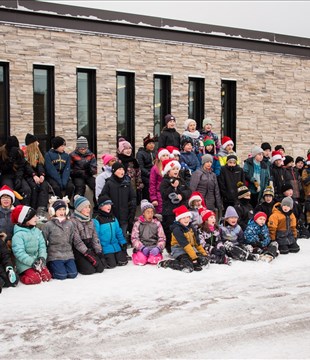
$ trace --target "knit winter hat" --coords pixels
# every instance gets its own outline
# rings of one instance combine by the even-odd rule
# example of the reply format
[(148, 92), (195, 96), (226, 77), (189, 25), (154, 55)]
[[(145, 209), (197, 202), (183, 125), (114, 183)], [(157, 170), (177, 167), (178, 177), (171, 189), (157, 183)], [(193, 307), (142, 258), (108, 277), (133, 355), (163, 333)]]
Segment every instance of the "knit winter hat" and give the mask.
[(141, 205), (140, 203), (142, 215), (144, 212), (145, 211), (150, 208), (153, 209), (154, 213), (155, 212), (155, 208), (152, 203), (150, 203), (147, 199), (143, 199), (142, 201), (141, 199)]
[(159, 150), (158, 148), (157, 156), (160, 161), (160, 158), (164, 155), (168, 155), (170, 157), (171, 154), (170, 153), (168, 149), (164, 148), (160, 148)]
[(263, 193), (263, 197), (267, 195), (270, 195), (274, 197), (274, 190), (272, 186), (268, 186), (264, 189)]
[(175, 213), (176, 221), (178, 221), (183, 218), (188, 216), (192, 217), (191, 212), (187, 209), (185, 205), (182, 205), (174, 209), (173, 210), (174, 215)]
[(222, 146), (224, 149), (229, 145), (235, 146), (234, 145), (234, 143), (230, 137), (226, 136), (224, 136), (221, 141), (222, 145)]
[(123, 164), (119, 162), (115, 162), (112, 166), (112, 173), (114, 174), (118, 169), (123, 168), (125, 171), (125, 168)]
[(271, 145), (267, 142), (265, 142), (261, 144), (261, 147), (264, 151), (269, 149), (271, 152)]
[(237, 184), (238, 190), (238, 199), (244, 198), (246, 195), (250, 193), (249, 189), (248, 188), (243, 182), (239, 181)]
[(180, 155), (180, 152), (178, 148), (173, 146), (168, 146), (165, 148), (169, 151), (171, 159), (172, 157), (173, 159), (175, 155)]
[(232, 217), (236, 217), (239, 218), (239, 216), (236, 211), (234, 207), (230, 206), (228, 206), (225, 213), (224, 218), (225, 219)]
[(257, 155), (261, 153), (263, 153), (264, 150), (260, 147), (258, 146), (254, 146), (251, 151), (251, 155), (253, 158)]
[(281, 160), (283, 159), (282, 154), (278, 151), (272, 151), (272, 156), (271, 161), (272, 165), (276, 160)]
[(100, 195), (98, 198), (98, 202), (97, 200), (98, 206), (99, 208), (103, 206), (108, 204), (113, 205), (113, 203), (111, 199), (106, 195)]
[(289, 163), (294, 162), (294, 158), (288, 155), (286, 155), (284, 161), (284, 166), (287, 166)]
[(204, 146), (213, 145), (214, 147), (215, 143), (213, 139), (207, 136), (203, 139), (203, 142)]
[(295, 164), (298, 164), (296, 163), (303, 161), (301, 162), (305, 162), (305, 159), (303, 157), (299, 156), (297, 156), (295, 160)]
[(32, 219), (36, 214), (36, 211), (32, 208), (28, 206), (22, 205), (17, 205), (12, 211), (11, 216), (11, 220), (13, 224), (24, 224), (28, 221)]
[(281, 193), (284, 194), (284, 192), (291, 189), (292, 191), (293, 189), (293, 187), (291, 183), (286, 183), (282, 185), (281, 188)]
[(51, 206), (52, 206), (55, 211), (55, 213), (58, 209), (62, 208), (65, 208), (66, 210), (67, 206), (67, 205), (65, 201), (61, 199), (57, 199)]
[(65, 139), (59, 136), (55, 136), (57, 137), (54, 137), (51, 141), (52, 148), (56, 150), (58, 148), (63, 145), (66, 145), (66, 143)]
[(158, 137), (157, 136), (151, 137), (150, 133), (144, 138), (143, 139), (143, 144), (145, 148), (149, 143), (156, 143), (154, 142), (158, 141)]
[(120, 153), (124, 153), (122, 152), (126, 149), (132, 149), (132, 144), (131, 146), (130, 142), (126, 141), (124, 138), (120, 138), (119, 141), (118, 152)]
[(207, 221), (211, 216), (216, 216), (214, 212), (205, 208), (200, 208), (199, 211), (199, 215), (200, 213), (203, 222)]
[(168, 122), (172, 120), (176, 121), (176, 119), (173, 115), (169, 114), (167, 114), (164, 118), (164, 119), (166, 126)]
[(192, 203), (196, 200), (201, 200), (204, 204), (204, 200), (203, 197), (201, 193), (197, 191), (193, 191), (188, 201), (189, 208), (190, 207), (192, 207)]
[(277, 151), (281, 150), (285, 151), (284, 147), (281, 145), (276, 145), (275, 147), (275, 151)]
[(7, 185), (3, 185), (0, 190), (0, 199), (3, 195), (7, 195), (11, 197), (12, 201), (13, 204), (15, 200), (15, 195), (13, 190), (9, 187)]
[(267, 220), (267, 214), (261, 211), (257, 212), (254, 216), (254, 220), (255, 222), (258, 218), (262, 217), (266, 218), (264, 219)]
[(207, 117), (208, 118), (203, 119), (203, 120), (202, 124), (203, 128), (208, 124), (213, 125), (213, 120), (212, 119)]
[(234, 154), (229, 154), (227, 157), (227, 162), (230, 160), (235, 160), (237, 163), (237, 159), (238, 160), (236, 155)]
[(104, 166), (108, 165), (108, 163), (112, 160), (116, 160), (116, 157), (114, 155), (108, 154), (103, 154), (101, 158), (104, 165)]
[(190, 124), (191, 123), (195, 123), (197, 126), (197, 122), (193, 119), (187, 119), (186, 121), (185, 119), (184, 125), (184, 129), (187, 130), (188, 130), (188, 128)]
[(8, 151), (14, 147), (20, 148), (19, 147), (19, 142), (16, 136), (14, 134), (13, 136), (9, 136), (7, 139), (5, 146), (6, 150)]
[(84, 136), (80, 136), (77, 140), (76, 144), (76, 148), (88, 148), (88, 141)]
[(202, 156), (201, 161), (201, 162), (203, 166), (206, 162), (210, 162), (213, 163), (213, 156), (210, 154), (206, 154)]
[(189, 143), (192, 145), (193, 145), (193, 140), (192, 138), (188, 136), (183, 136), (185, 137), (182, 137), (180, 145), (182, 150), (183, 148), (184, 150), (185, 145)]
[(88, 199), (87, 198), (80, 195), (75, 195), (74, 198), (74, 208), (79, 212), (81, 212), (85, 206), (90, 206), (90, 203)]
[(171, 159), (167, 159), (162, 162), (162, 174), (163, 176), (167, 174), (169, 171), (175, 167), (177, 167), (179, 170), (181, 167), (181, 166), (179, 162), (175, 160)]
[(27, 146), (33, 143), (38, 141), (38, 138), (36, 136), (29, 133), (27, 133), (25, 138), (25, 142), (26, 146)]
[(293, 199), (290, 197), (285, 197), (281, 202), (281, 207), (286, 206), (290, 207), (291, 211), (293, 208)]

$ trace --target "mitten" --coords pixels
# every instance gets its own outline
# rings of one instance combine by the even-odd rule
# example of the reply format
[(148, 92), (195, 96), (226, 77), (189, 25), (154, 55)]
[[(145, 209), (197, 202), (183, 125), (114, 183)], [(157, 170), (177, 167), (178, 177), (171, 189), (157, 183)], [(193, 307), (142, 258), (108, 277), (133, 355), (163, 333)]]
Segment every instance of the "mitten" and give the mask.
[(224, 244), (225, 249), (227, 250), (231, 250), (233, 247), (233, 243), (229, 241), (226, 241)]
[(171, 201), (172, 204), (177, 204), (181, 201), (180, 200), (177, 194), (173, 192), (174, 193), (170, 193), (168, 196)]
[(199, 255), (197, 259), (198, 264), (201, 266), (205, 266), (209, 264), (209, 258), (207, 256)]
[(85, 254), (84, 255), (87, 260), (95, 267), (98, 265), (97, 261), (94, 254), (93, 254), (91, 250), (87, 250)]
[(196, 259), (195, 261), (194, 259), (193, 264), (194, 271), (201, 271), (202, 270), (202, 266), (201, 266)]
[(157, 256), (161, 251), (158, 247), (153, 247), (155, 248), (151, 249), (149, 254), (153, 256)]
[(142, 247), (141, 252), (142, 250), (142, 252), (145, 256), (149, 256), (150, 252), (151, 249), (148, 247)]
[(46, 266), (46, 262), (45, 258), (41, 257), (39, 257), (38, 260), (40, 261), (41, 265), (42, 268)]
[(245, 249), (251, 253), (254, 251), (252, 250), (254, 250), (252, 245), (248, 244), (246, 246), (245, 244)]
[(17, 279), (16, 276), (16, 275), (12, 266), (7, 266), (6, 268), (6, 272), (9, 280), (11, 284), (15, 283)]
[(256, 181), (254, 181), (254, 184), (256, 188), (256, 191), (259, 192), (261, 191), (261, 188), (258, 182)]
[(41, 272), (42, 270), (42, 262), (39, 258), (37, 259), (36, 259), (32, 265), (32, 268), (36, 271)]

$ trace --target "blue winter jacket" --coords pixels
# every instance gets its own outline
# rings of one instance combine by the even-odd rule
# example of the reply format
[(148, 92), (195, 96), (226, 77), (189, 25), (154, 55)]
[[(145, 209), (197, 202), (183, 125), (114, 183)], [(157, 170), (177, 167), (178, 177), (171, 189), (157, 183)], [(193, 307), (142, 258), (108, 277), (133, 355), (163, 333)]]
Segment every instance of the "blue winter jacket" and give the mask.
[(52, 148), (45, 155), (45, 167), (47, 176), (51, 178), (57, 182), (62, 189), (66, 188), (70, 175), (70, 158), (69, 154), (65, 153), (66, 152), (60, 153)]
[(16, 266), (18, 274), (23, 272), (32, 267), (33, 263), (39, 257), (43, 257), (46, 261), (47, 255), (46, 244), (42, 233), (39, 229), (35, 227), (31, 228), (22, 227), (18, 225), (14, 225), (14, 234), (12, 240), (12, 248), (14, 255), (16, 259)]
[(192, 173), (201, 167), (198, 159), (194, 152), (192, 151), (189, 152), (181, 152), (180, 158), (180, 162), (185, 162), (188, 166)]
[(268, 228), (266, 224), (262, 226), (258, 225), (254, 220), (255, 219), (250, 219), (252, 220), (249, 220), (248, 224), (244, 232), (244, 242), (247, 244), (255, 245), (261, 247), (267, 247), (271, 241)]

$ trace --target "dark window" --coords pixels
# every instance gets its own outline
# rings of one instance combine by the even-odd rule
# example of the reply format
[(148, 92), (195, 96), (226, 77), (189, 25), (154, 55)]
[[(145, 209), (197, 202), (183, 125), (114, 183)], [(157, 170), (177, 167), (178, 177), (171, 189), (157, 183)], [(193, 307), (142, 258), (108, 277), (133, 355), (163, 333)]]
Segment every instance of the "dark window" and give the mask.
[(134, 154), (134, 148), (135, 140), (134, 136), (135, 128), (135, 103), (135, 78), (133, 73), (122, 72), (118, 72), (117, 75), (117, 142), (120, 137), (124, 138), (132, 144)]
[(77, 136), (83, 136), (87, 138), (88, 142), (89, 148), (93, 153), (97, 154), (97, 144), (96, 129), (97, 125), (96, 116), (96, 71), (87, 69), (77, 69)]
[(154, 135), (159, 135), (164, 125), (164, 119), (165, 115), (171, 113), (171, 77), (162, 75), (155, 75), (154, 78)]
[(221, 85), (221, 132), (222, 136), (229, 136), (233, 141), (235, 145), (236, 150), (236, 81), (222, 80)]
[(0, 145), (3, 145), (5, 143), (10, 131), (9, 108), (9, 63), (0, 63)]
[(33, 69), (33, 93), (34, 98), (33, 109), (33, 132), (39, 139), (41, 151), (45, 152), (50, 148), (51, 140), (55, 133), (55, 125), (54, 102), (54, 68), (49, 66), (43, 66), (35, 65)]
[(200, 129), (202, 125), (202, 121), (204, 118), (204, 96), (205, 88), (204, 79), (200, 78), (189, 78), (188, 102), (188, 118), (196, 120), (197, 124), (197, 129)]

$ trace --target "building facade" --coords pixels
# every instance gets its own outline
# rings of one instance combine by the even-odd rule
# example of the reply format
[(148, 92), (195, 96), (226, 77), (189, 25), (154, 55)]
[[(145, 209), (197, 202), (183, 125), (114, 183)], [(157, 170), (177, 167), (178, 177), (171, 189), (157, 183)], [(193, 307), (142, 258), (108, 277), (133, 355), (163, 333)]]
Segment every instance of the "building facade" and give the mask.
[(235, 140), (237, 153), (245, 159), (253, 146), (268, 141), (274, 146), (282, 143), (288, 155), (305, 156), (309, 147), (310, 111), (310, 39), (293, 37), (163, 19), (46, 3), (28, 0), (0, 1), (0, 132), (0, 142), (3, 143), (8, 135), (16, 135), (23, 144), (27, 131), (38, 136), (44, 149), (48, 149), (52, 136), (63, 136), (67, 141), (68, 150), (74, 149), (77, 136), (83, 135), (88, 138), (91, 149), (100, 156), (104, 152), (115, 152), (117, 140), (121, 136), (132, 142), (136, 150), (142, 145), (142, 139), (149, 133), (159, 133), (163, 125), (163, 116), (170, 112), (177, 118), (177, 130), (182, 134), (184, 121), (189, 118), (194, 118), (200, 126), (205, 116), (213, 118), (215, 132), (221, 136), (228, 135)]

